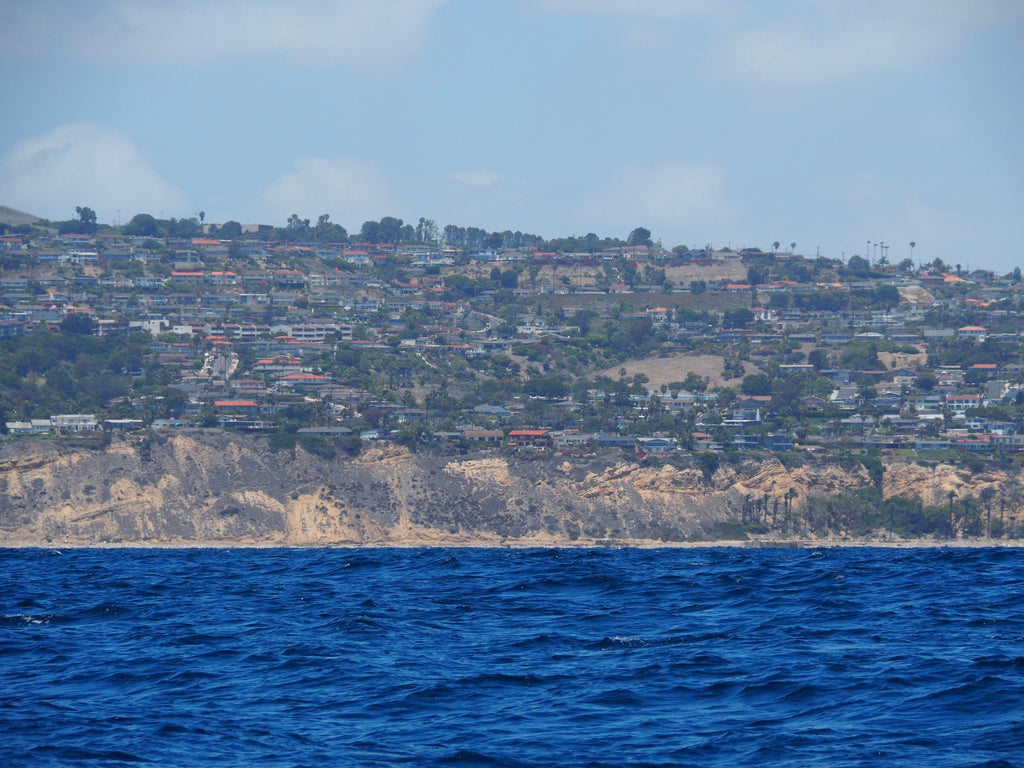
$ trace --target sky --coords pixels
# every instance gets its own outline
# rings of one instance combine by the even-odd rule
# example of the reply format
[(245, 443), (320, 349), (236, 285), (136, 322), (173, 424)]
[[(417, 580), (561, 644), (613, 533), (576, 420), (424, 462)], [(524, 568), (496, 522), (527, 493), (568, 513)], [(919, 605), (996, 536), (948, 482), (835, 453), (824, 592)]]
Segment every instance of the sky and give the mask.
[(124, 223), (141, 211), (155, 216), (284, 225), (291, 213), (315, 221), (323, 213), (355, 234), (366, 220), (387, 216), (557, 237), (590, 234), (622, 238), (641, 225), (666, 247), (781, 247), (811, 256), (934, 260), (1005, 273), (1024, 263), (1019, 242), (1024, 214), (1024, 3), (1014, 0), (218, 0), (2, 0), (0, 18), (0, 204), (54, 220), (73, 218), (76, 206), (90, 206), (102, 223)]

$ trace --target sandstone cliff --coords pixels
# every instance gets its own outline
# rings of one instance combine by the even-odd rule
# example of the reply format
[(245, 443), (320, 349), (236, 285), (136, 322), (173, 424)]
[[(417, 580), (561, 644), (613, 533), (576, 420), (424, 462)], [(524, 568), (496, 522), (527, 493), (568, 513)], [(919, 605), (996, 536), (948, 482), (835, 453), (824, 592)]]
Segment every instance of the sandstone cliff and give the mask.
[[(867, 485), (868, 473), (825, 463), (786, 468), (776, 459), (722, 467), (708, 482), (698, 470), (641, 466), (618, 457), (513, 459), (496, 453), (454, 458), (415, 454), (387, 445), (366, 450), (357, 458), (321, 459), (300, 449), (273, 453), (261, 439), (197, 430), (161, 434), (149, 441), (118, 438), (101, 450), (48, 441), (8, 441), (0, 447), (0, 544), (87, 544), (416, 545), (566, 544), (707, 541), (735, 529), (744, 500), (769, 495), (776, 500), (787, 496), (798, 511), (810, 495), (828, 495)], [(991, 488), (1012, 521), (1020, 516), (1021, 483), (999, 471), (975, 476), (948, 465), (887, 464), (883, 493), (919, 496), (926, 504), (943, 504), (950, 490), (963, 497)]]

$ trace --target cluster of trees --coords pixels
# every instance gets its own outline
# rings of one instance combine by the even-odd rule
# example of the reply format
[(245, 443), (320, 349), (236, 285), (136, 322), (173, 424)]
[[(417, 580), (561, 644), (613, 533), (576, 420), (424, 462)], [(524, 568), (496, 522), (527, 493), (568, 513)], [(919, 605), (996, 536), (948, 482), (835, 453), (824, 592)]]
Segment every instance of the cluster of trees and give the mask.
[(1015, 536), (1017, 532), (1009, 530), (1005, 518), (1005, 504), (994, 505), (994, 492), (987, 488), (979, 497), (968, 496), (961, 498), (951, 495), (946, 505), (926, 505), (917, 497), (894, 496), (883, 499), (877, 487), (872, 485), (849, 492), (827, 497), (810, 497), (801, 517), (803, 526), (819, 535), (844, 533), (850, 536), (864, 536), (884, 529), (905, 538), (935, 537), (952, 538), (959, 536), (969, 538)]
[[(344, 243), (353, 240), (372, 243), (407, 244), (421, 243), (463, 249), (516, 249), (530, 247), (544, 247), (556, 252), (592, 252), (611, 247), (626, 245), (653, 245), (650, 231), (642, 226), (632, 230), (625, 241), (589, 233), (581, 238), (575, 236), (545, 240), (542, 236), (516, 230), (490, 231), (476, 227), (450, 224), (440, 228), (434, 220), (421, 217), (415, 225), (393, 216), (364, 221), (358, 233), (351, 235), (344, 226), (331, 221), (328, 213), (321, 214), (315, 224), (293, 212), (283, 228), (260, 224), (255, 236), (280, 242), (299, 242)], [(203, 236), (206, 213), (201, 211), (191, 218), (158, 218), (148, 213), (138, 213), (119, 229), (125, 235), (156, 238), (167, 237), (191, 238)], [(58, 222), (40, 221), (41, 226), (54, 226), (60, 233), (95, 234), (99, 231), (113, 231), (112, 227), (98, 224), (95, 211), (86, 206), (76, 208), (76, 218)], [(231, 220), (219, 225), (211, 224), (205, 234), (221, 239), (243, 238), (243, 228), (240, 222)], [(27, 235), (31, 227), (21, 227)]]
[[(9, 421), (48, 417), (54, 413), (71, 412), (96, 412), (109, 409), (112, 401), (127, 395), (132, 388), (132, 373), (159, 375), (154, 369), (144, 370), (142, 347), (137, 340), (124, 337), (98, 337), (90, 335), (91, 323), (87, 315), (70, 315), (63, 321), (60, 332), (31, 334), (23, 337), (0, 340), (0, 404)], [(150, 382), (155, 387), (161, 386), (157, 377)], [(171, 381), (168, 377), (161, 385), (169, 385)]]
[(96, 213), (90, 208), (86, 206), (80, 206), (76, 208), (76, 218), (61, 222), (58, 226), (58, 231), (62, 234), (79, 234), (92, 235), (96, 234), (98, 228)]

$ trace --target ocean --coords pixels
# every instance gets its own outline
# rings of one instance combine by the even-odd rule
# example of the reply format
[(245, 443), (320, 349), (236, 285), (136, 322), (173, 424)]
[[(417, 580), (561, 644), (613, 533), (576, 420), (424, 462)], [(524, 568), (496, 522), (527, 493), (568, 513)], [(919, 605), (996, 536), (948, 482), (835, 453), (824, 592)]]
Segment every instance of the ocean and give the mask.
[(1024, 766), (1024, 549), (784, 549), (699, 549), (0, 549), (0, 763), (6, 766), (740, 766)]

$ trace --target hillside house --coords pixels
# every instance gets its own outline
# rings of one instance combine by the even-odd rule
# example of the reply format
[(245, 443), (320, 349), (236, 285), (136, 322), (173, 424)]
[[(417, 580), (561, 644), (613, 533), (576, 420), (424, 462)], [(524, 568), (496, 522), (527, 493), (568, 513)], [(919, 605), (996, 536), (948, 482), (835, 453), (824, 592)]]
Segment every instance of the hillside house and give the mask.
[(546, 429), (538, 429), (534, 430), (526, 429), (511, 430), (508, 434), (508, 445), (511, 447), (519, 447), (548, 448), (551, 446), (550, 432)]
[(986, 335), (986, 328), (981, 326), (965, 326), (957, 329), (957, 338), (968, 339), (979, 343), (985, 341)]

